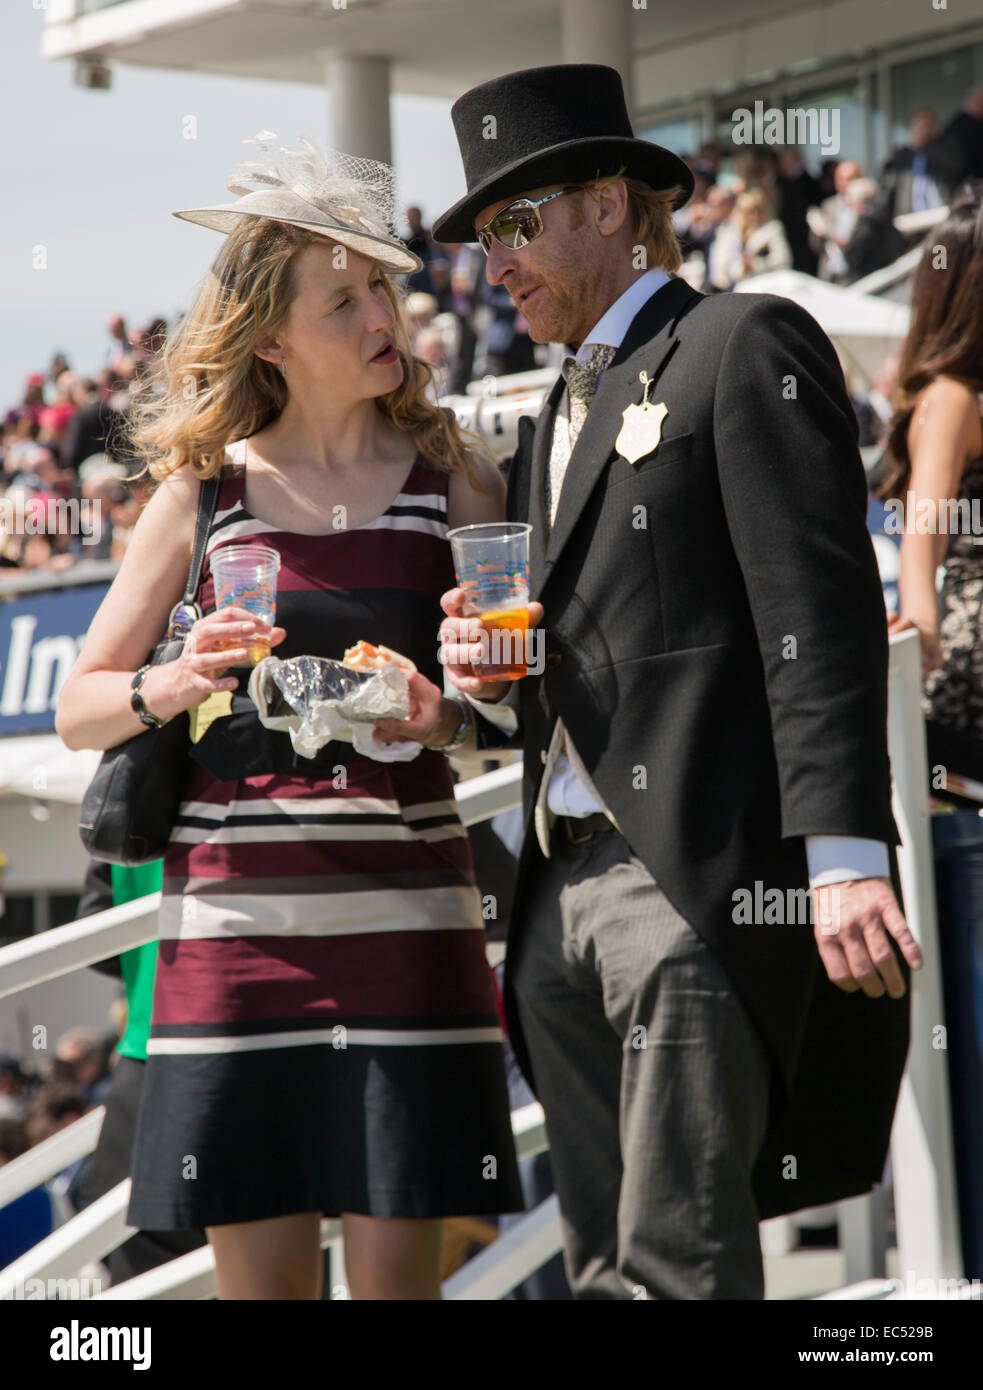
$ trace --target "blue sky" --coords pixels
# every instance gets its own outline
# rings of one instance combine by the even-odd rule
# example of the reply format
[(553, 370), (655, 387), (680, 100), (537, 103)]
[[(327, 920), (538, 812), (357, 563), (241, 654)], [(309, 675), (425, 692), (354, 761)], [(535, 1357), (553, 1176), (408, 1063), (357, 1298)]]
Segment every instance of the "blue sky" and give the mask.
[[(39, 56), (44, 15), (26, 0), (4, 3), (0, 41), (4, 72), (0, 100), (5, 136), (0, 152), (4, 195), (0, 231), (0, 407), (7, 410), (20, 399), (27, 373), (46, 370), (55, 349), (64, 350), (74, 368), (89, 374), (102, 365), (109, 343), (104, 324), (110, 313), (121, 312), (131, 326), (141, 326), (158, 314), (170, 320), (187, 305), (221, 244), (221, 234), (172, 218), (172, 209), (230, 200), (225, 178), (240, 161), (256, 157), (255, 148), (240, 143), (263, 129), (275, 131), (285, 145), (306, 134), (323, 148), (331, 144), (328, 93), (319, 87), (116, 66), (111, 91), (89, 91), (74, 85), (71, 62), (46, 62)], [(402, 203), (419, 202), (428, 221), (464, 193), (464, 179), (446, 100), (396, 96), (393, 106), (394, 155)], [(197, 118), (198, 139), (183, 139), (183, 119), (191, 113)], [(33, 247), (46, 248), (47, 270), (32, 269)]]

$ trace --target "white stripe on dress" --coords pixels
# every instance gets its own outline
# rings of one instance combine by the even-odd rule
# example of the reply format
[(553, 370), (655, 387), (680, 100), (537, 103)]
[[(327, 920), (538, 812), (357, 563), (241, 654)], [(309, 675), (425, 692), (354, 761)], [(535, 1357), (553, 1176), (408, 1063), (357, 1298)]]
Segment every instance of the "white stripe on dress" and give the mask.
[[(274, 794), (260, 800), (246, 799), (234, 799), (227, 803), (215, 803), (189, 799), (180, 804), (178, 815), (208, 819), (219, 825), (224, 823), (233, 815), (263, 815), (292, 814), (295, 810), (303, 814), (383, 814), (399, 817), (400, 808), (397, 800), (369, 797), (279, 797)], [(441, 804), (453, 809), (457, 802), (428, 803)]]
[[(335, 1030), (345, 1025), (336, 1025), (327, 1028), (242, 1036), (149, 1038), (147, 1044), (147, 1054), (188, 1054), (241, 1052), (309, 1045), (335, 1045), (339, 1036)], [(500, 1027), (472, 1027), (472, 1028), (412, 1030), (364, 1029), (344, 1029), (345, 1045), (388, 1046), (405, 1046), (454, 1045), (474, 1043), (500, 1043), (504, 1038)]]
[(250, 893), (243, 895), (203, 891), (186, 894), (163, 892), (159, 912), (159, 939), (199, 939), (280, 935), (311, 937), (345, 936), (387, 932), (447, 930), (484, 930), (480, 897), (476, 885), (465, 884), (415, 889), (370, 888), (363, 892), (309, 893), (294, 890), (276, 894)]
[(175, 824), (169, 842), (196, 845), (231, 845), (269, 842), (296, 843), (307, 841), (334, 841), (413, 842), (436, 843), (453, 838), (466, 838), (467, 833), (461, 823), (415, 828), (409, 824), (360, 825), (356, 824), (313, 824), (298, 818), (290, 824), (235, 824), (235, 819), (209, 827)]

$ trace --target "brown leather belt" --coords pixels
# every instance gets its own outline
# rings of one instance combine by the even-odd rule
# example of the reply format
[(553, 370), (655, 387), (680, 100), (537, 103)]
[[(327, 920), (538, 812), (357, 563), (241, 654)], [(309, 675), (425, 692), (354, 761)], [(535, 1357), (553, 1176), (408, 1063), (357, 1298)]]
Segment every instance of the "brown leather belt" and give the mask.
[(602, 812), (595, 812), (584, 817), (558, 816), (553, 830), (572, 844), (581, 844), (591, 839), (594, 835), (607, 832), (614, 832), (616, 828), (607, 815)]

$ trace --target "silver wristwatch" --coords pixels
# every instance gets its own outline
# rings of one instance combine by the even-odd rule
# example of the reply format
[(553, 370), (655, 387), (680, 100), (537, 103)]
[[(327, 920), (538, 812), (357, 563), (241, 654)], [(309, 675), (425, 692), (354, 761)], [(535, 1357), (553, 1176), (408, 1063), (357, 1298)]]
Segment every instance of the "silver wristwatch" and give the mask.
[(462, 699), (454, 699), (461, 712), (461, 718), (450, 740), (446, 743), (438, 745), (428, 745), (433, 751), (452, 752), (459, 748), (466, 742), (472, 726), (472, 715), (471, 706)]

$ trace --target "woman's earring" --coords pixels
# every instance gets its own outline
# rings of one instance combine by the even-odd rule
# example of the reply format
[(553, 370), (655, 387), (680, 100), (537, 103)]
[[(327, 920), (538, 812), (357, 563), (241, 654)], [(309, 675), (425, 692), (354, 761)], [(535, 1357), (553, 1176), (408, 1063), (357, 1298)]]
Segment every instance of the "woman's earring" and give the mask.
[(287, 374), (287, 369), (286, 360), (282, 358), (280, 366), (281, 372), (283, 377), (286, 378)]

